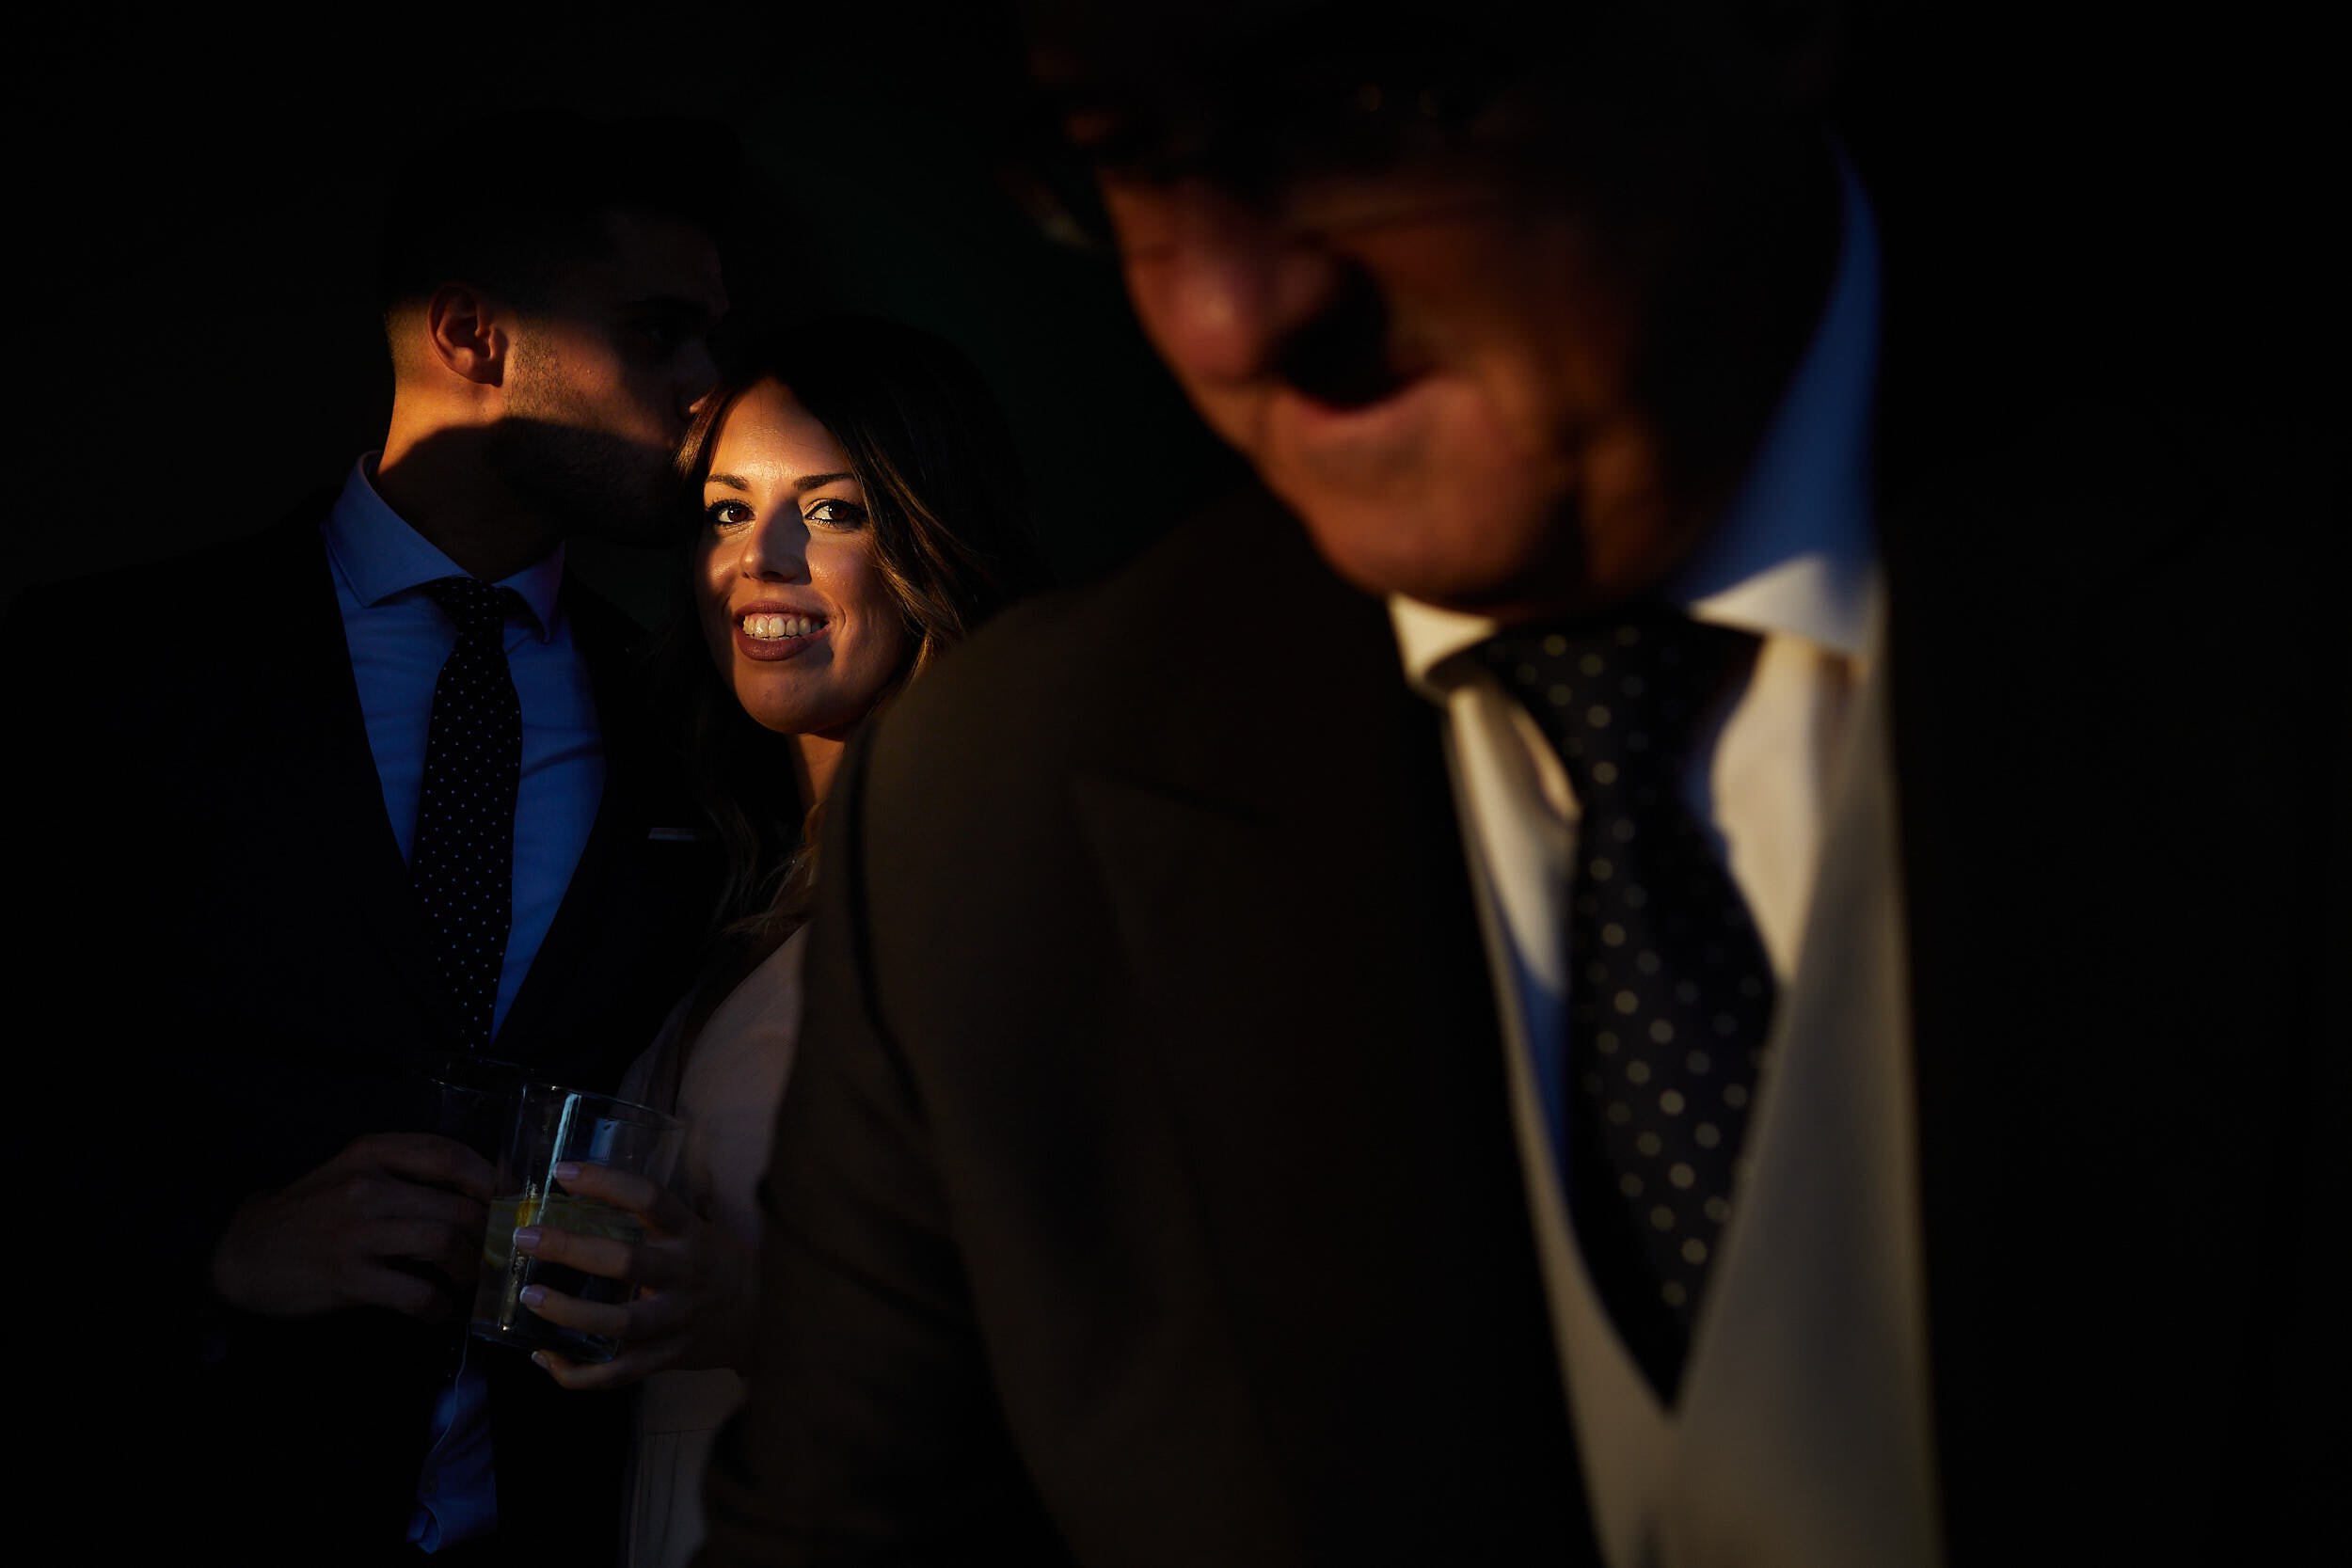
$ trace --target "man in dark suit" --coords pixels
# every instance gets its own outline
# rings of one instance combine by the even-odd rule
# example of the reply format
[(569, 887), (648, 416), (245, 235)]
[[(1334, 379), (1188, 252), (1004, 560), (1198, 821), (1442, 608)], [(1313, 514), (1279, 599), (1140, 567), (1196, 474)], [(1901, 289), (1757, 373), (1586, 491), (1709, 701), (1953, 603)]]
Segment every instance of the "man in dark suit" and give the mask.
[[(72, 1125), (62, 1256), (72, 1333), (101, 1350), (66, 1374), (64, 1432), (103, 1431), (87, 1450), (51, 1435), (60, 1472), (104, 1470), (138, 1506), (99, 1516), (106, 1538), (244, 1562), (355, 1563), (485, 1555), (501, 1562), (603, 1560), (612, 1550), (625, 1404), (563, 1395), (515, 1353), (464, 1340), (492, 1174), (482, 1153), (445, 1134), (434, 1078), (500, 1069), (609, 1090), (686, 984), (716, 883), (645, 686), (644, 628), (566, 570), (567, 539), (649, 544), (664, 535), (671, 453), (714, 372), (707, 337), (727, 309), (714, 191), (678, 165), (691, 127), (667, 120), (478, 120), (419, 152), (387, 195), (383, 307), (394, 382), (389, 431), (336, 492), (186, 558), (27, 591), (8, 620), (15, 781), (28, 808), (12, 895), (34, 922), (17, 990), (47, 998), (72, 1042), (36, 1069)], [(499, 863), (485, 964), (448, 942), (453, 882), (422, 882), (428, 793), (440, 786), (447, 729), (497, 721), (443, 706), (470, 593), (490, 605), (479, 645), (505, 704), (512, 794), (473, 864)], [(695, 171), (724, 162), (703, 136)]]
[[(2327, 491), (2305, 414), (2207, 399), (2202, 317), (2168, 324), (2175, 375), (2144, 378), (2146, 318), (2101, 318), (2061, 203), (1921, 208), (1956, 168), (2022, 202), (2017, 163), (1879, 139), (1832, 68), (1847, 40), (1823, 8), (1700, 4), (1527, 7), (1041, 8), (1037, 48), (1145, 329), (1208, 423), (1248, 457), (1267, 489), (1181, 529), (1112, 582), (1007, 616), (861, 738), (833, 794), (807, 1019), (768, 1180), (763, 1328), (747, 1406), (718, 1444), (707, 1562), (1901, 1564), (2026, 1560), (2270, 1560), (2330, 1530), (2344, 1363), (2321, 1290), (2346, 1041), (2323, 980), (2344, 965), (2343, 673), (2296, 550)], [(2028, 223), (2029, 266), (1968, 271), (2003, 251), (1971, 222)], [(2046, 123), (2007, 150), (2064, 151)]]

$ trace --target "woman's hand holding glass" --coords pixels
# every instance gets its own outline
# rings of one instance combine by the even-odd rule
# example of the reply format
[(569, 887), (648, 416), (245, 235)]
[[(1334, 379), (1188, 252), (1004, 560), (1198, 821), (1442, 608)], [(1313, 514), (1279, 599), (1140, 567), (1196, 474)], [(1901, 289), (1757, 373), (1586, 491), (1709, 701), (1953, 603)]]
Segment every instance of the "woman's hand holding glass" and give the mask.
[(752, 1248), (664, 1187), (644, 1177), (584, 1163), (558, 1166), (556, 1177), (567, 1192), (629, 1212), (644, 1225), (644, 1239), (630, 1243), (546, 1226), (516, 1231), (515, 1246), (535, 1258), (608, 1278), (636, 1280), (638, 1291), (625, 1306), (601, 1306), (537, 1286), (524, 1291), (523, 1305), (556, 1324), (618, 1338), (621, 1348), (612, 1360), (599, 1364), (574, 1361), (551, 1351), (535, 1352), (532, 1357), (566, 1388), (588, 1390), (629, 1385), (660, 1370), (739, 1366), (749, 1333), (755, 1261)]

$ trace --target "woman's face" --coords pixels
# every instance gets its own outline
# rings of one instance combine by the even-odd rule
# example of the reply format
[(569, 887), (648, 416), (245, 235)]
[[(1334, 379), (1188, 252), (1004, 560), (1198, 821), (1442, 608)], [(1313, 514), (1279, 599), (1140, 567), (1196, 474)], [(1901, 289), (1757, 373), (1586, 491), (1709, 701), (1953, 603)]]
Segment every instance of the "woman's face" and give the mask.
[(910, 649), (910, 634), (880, 568), (859, 485), (840, 445), (782, 384), (762, 379), (738, 397), (723, 417), (712, 441), (703, 492), (705, 525), (695, 549), (693, 577), (703, 630), (717, 669), (750, 717), (770, 731), (845, 738), (898, 673)]

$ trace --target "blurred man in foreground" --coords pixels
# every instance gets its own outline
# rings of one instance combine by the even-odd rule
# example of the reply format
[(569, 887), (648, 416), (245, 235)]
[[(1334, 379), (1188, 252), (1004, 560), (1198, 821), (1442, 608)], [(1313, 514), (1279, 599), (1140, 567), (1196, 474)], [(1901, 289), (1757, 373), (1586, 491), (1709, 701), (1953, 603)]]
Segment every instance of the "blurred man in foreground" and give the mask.
[(1036, 7), (1037, 70), (1086, 168), (1066, 218), (1102, 220), (1142, 325), (1205, 420), (1250, 461), (1268, 492), (1199, 519), (1110, 584), (1006, 618), (865, 739), (835, 790), (803, 1054), (774, 1141), (762, 1357), (714, 1473), (711, 1561), (1881, 1563), (2008, 1560), (2016, 1549), (2205, 1560), (2299, 1539), (2344, 1454), (2303, 1403), (2322, 1333), (2317, 1149), (2344, 1072), (2320, 987), (2343, 918), (2339, 659), (2325, 659), (2294, 532), (2323, 494), (2294, 420), (2216, 423), (2016, 318), (1934, 246), (1839, 95), (1837, 18), (1803, 6), (1242, 8)]

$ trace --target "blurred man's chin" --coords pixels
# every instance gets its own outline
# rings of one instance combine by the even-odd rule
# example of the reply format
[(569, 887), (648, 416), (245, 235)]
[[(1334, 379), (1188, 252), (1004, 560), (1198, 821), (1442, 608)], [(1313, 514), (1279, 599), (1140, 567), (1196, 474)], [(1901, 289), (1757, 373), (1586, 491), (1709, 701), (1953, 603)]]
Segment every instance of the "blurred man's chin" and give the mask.
[(1399, 594), (1442, 608), (1478, 614), (1521, 607), (1533, 599), (1547, 599), (1567, 591), (1574, 579), (1549, 547), (1549, 530), (1539, 518), (1516, 519), (1502, 512), (1428, 507), (1417, 501), (1297, 496), (1287, 498), (1323, 558), (1340, 577), (1363, 592), (1378, 595)]

